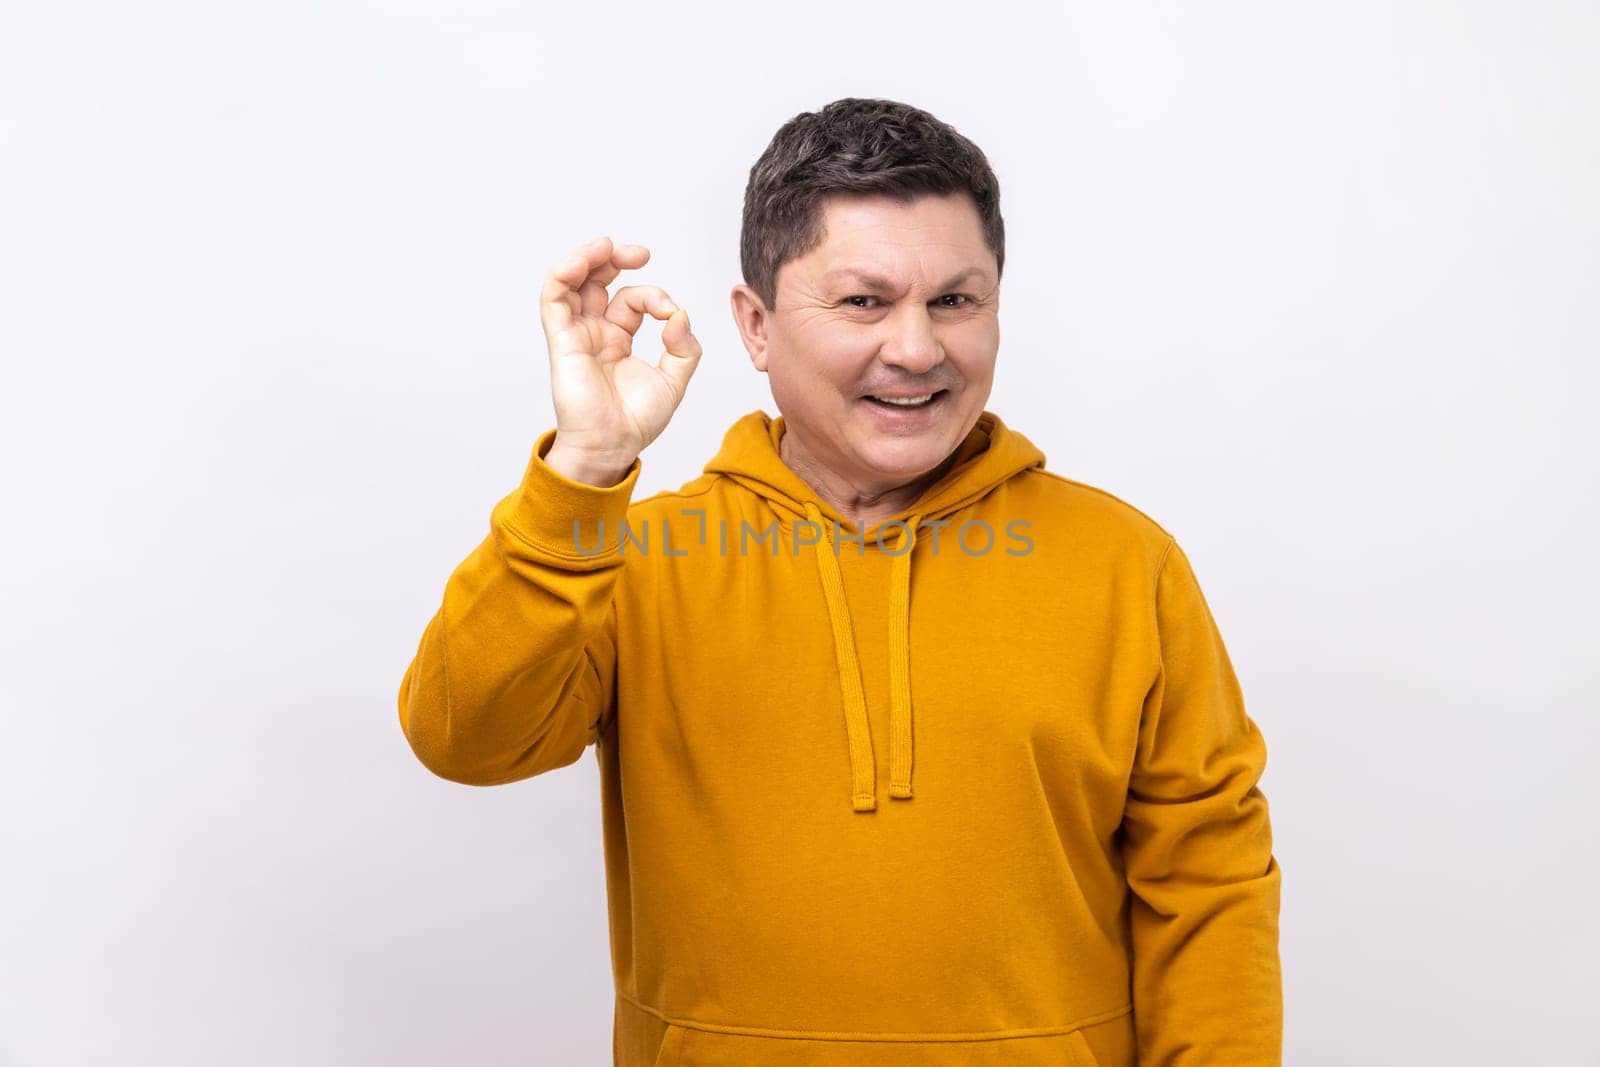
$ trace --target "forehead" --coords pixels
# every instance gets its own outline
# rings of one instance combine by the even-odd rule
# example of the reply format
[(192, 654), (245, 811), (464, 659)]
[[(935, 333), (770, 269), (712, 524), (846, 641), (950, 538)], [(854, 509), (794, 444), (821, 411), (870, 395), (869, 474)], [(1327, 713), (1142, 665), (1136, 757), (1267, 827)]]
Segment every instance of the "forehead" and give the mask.
[(828, 285), (857, 281), (866, 276), (893, 282), (939, 284), (959, 274), (973, 271), (990, 282), (995, 282), (995, 257), (986, 244), (977, 208), (967, 194), (920, 197), (906, 204), (884, 196), (833, 196), (824, 203), (823, 220), (824, 238), (818, 247), (792, 263), (811, 284)]

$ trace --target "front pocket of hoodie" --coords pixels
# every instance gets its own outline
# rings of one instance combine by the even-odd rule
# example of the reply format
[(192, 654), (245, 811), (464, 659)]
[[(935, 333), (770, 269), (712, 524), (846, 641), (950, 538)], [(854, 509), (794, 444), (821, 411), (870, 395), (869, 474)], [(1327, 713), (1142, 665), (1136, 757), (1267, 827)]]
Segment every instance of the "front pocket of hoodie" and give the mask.
[(982, 1040), (946, 1040), (928, 1041), (823, 1039), (760, 1036), (669, 1026), (655, 1062), (657, 1067), (785, 1067), (975, 1067), (1132, 1067), (1134, 1060), (1102, 1058), (1095, 1049), (1117, 1047), (1100, 1041), (1100, 1029), (1130, 1020), (1126, 1015), (1109, 1023), (1058, 1034)]
[(682, 1053), (686, 1030), (678, 1026), (669, 1024), (666, 1029), (654, 1063), (656, 1067), (677, 1067), (683, 1062)]
[(1136, 1029), (1132, 1012), (1128, 1011), (1119, 1016), (1074, 1030), (1070, 1036), (1076, 1040), (1072, 1050), (1077, 1057), (1073, 1067), (1134, 1067), (1137, 1061)]
[(1099, 1061), (1087, 1041), (1081, 1029), (1069, 1034), (1071, 1049), (1073, 1057), (1072, 1063), (1077, 1067), (1100, 1067)]

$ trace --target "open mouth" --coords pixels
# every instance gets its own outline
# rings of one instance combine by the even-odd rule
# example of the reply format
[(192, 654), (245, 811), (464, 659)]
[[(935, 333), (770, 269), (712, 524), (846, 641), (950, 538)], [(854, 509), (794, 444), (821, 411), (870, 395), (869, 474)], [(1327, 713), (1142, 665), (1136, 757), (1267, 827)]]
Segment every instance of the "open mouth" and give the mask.
[(947, 394), (949, 390), (941, 389), (934, 392), (912, 396), (887, 396), (867, 395), (863, 399), (880, 408), (892, 411), (904, 411), (925, 408), (937, 403)]

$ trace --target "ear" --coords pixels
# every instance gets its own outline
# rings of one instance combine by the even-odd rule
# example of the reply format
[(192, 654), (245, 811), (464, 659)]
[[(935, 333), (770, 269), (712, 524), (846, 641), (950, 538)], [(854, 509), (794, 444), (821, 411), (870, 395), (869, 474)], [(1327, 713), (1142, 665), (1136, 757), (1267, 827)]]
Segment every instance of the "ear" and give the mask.
[(739, 284), (732, 289), (730, 297), (734, 319), (755, 370), (763, 373), (767, 372), (767, 329), (769, 312), (758, 294), (747, 284)]

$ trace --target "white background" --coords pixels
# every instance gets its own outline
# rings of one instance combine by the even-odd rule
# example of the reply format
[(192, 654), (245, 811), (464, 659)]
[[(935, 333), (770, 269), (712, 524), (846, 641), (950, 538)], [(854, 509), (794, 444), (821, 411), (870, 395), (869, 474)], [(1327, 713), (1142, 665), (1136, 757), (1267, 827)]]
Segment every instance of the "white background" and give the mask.
[(677, 420), (645, 456), (640, 493), (688, 481), (739, 414), (772, 404), (728, 313), (746, 172), (782, 122), (840, 96), (886, 96), (923, 106), (980, 143), (1000, 176), (1008, 235), (998, 380), (989, 406), (1044, 448), (1053, 470), (1119, 494), (1176, 533), (1194, 561), (1271, 754), (1264, 778), (1282, 872), (1287, 1064), (1600, 1064), (1594, 961), (1600, 954), (1595, 522), (1596, 355), (1600, 352), (1600, 14), (1591, 3), (933, 4), (677, 5), (8, 4), (0, 18), (0, 467), (4, 480), (0, 801), (0, 1064), (608, 1064), (612, 1007), (595, 760), (495, 790), (444, 783), (415, 762), (397, 724), (398, 685), (449, 573), (480, 539), (552, 416), (535, 295), (549, 265), (600, 232), (654, 250), (635, 280), (662, 284), (689, 310), (707, 353)]

